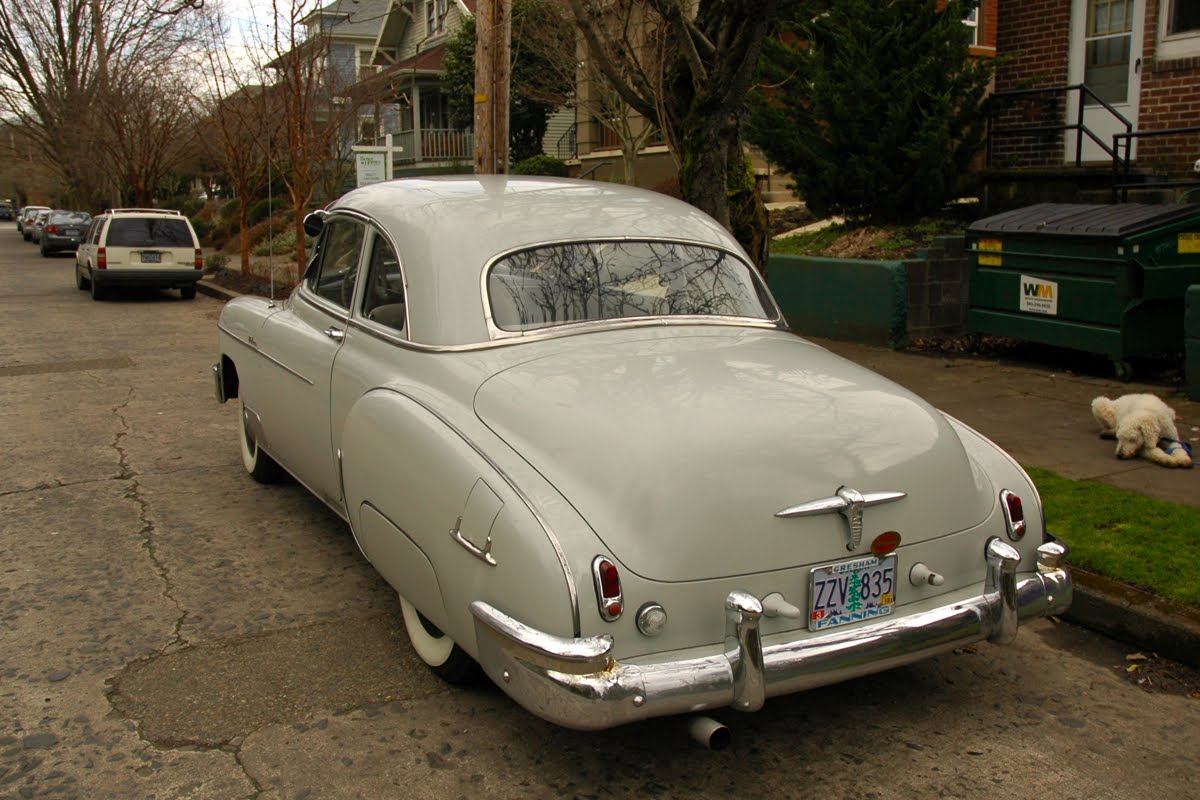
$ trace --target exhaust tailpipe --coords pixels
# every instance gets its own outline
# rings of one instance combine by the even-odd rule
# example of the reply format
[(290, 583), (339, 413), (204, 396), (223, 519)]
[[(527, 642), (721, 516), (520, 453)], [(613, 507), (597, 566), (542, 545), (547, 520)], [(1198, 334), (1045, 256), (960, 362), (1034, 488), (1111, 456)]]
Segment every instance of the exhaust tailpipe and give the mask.
[(718, 751), (726, 749), (731, 742), (731, 733), (725, 725), (709, 717), (703, 716), (696, 716), (691, 718), (688, 724), (689, 736), (709, 750)]

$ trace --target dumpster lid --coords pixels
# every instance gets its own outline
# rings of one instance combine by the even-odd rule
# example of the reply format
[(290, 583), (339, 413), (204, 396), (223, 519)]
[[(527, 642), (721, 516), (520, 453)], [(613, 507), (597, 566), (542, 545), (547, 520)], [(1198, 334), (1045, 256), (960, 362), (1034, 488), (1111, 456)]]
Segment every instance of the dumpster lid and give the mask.
[(1043, 203), (1006, 212), (979, 220), (968, 226), (967, 233), (1007, 233), (1040, 234), (1097, 238), (1121, 238), (1152, 228), (1192, 216), (1200, 217), (1200, 205), (1178, 205), (1168, 206), (1130, 203), (1110, 205)]

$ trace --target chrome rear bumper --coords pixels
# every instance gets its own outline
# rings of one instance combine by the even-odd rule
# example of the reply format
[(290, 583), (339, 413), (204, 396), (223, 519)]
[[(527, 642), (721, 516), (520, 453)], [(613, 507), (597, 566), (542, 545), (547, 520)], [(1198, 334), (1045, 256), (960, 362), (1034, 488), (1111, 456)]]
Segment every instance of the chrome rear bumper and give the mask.
[(481, 601), (472, 602), (478, 645), (478, 660), (492, 679), (511, 697), (534, 714), (562, 726), (580, 729), (603, 729), (647, 718), (728, 706), (751, 712), (762, 707), (767, 697), (790, 693), (892, 668), (985, 639), (1004, 644), (1015, 637), (1020, 619), (1060, 614), (1069, 607), (1072, 596), (1071, 576), (1059, 565), (1067, 549), (1055, 541), (1038, 548), (1038, 571), (1017, 579), (1019, 552), (995, 537), (987, 542), (985, 590), (981, 595), (928, 610), (864, 624), (810, 638), (763, 646), (758, 632), (763, 606), (752, 594), (734, 591), (725, 600), (726, 642), (723, 653), (659, 663), (621, 664), (612, 657), (613, 637), (606, 635), (575, 639), (554, 636), (529, 627)]

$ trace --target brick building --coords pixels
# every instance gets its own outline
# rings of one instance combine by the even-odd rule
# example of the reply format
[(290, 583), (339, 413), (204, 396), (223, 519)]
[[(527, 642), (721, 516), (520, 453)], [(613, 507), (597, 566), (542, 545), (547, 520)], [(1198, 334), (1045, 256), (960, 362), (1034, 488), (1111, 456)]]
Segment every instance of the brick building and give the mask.
[[(1159, 182), (1200, 179), (1193, 168), (1200, 156), (1200, 3), (1195, 0), (998, 0), (996, 50), (1002, 61), (996, 76), (990, 161), (993, 168), (1012, 169), (1113, 164), (1114, 138), (1121, 157), (1127, 152), (1136, 171)], [(1198, 129), (1174, 133), (1162, 132), (1189, 127)]]

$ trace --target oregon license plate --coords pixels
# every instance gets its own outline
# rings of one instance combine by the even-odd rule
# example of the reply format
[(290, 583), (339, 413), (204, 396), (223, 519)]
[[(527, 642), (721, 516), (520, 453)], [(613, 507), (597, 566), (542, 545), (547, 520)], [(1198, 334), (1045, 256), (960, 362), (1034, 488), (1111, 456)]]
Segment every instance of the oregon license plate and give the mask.
[(141, 256), (141, 263), (161, 263), (161, 253), (157, 252), (143, 252), (139, 255)]
[(809, 629), (814, 631), (888, 615), (892, 612), (895, 603), (897, 558), (894, 554), (881, 558), (872, 556), (835, 563), (812, 569), (810, 573)]

